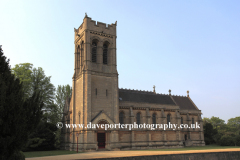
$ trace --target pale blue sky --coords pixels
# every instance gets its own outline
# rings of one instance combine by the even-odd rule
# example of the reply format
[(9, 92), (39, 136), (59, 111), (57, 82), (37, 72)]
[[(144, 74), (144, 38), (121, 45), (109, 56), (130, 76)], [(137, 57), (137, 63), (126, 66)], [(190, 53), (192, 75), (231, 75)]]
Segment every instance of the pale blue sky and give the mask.
[(202, 112), (204, 117), (216, 116), (226, 120), (233, 117), (240, 116), (240, 43), (240, 1), (203, 0), (195, 1), (190, 0), (172, 1), (161, 0), (151, 1), (98, 0), (92, 1), (65, 1), (55, 0), (47, 1), (43, 0), (39, 1), (14, 1), (0, 0), (0, 42), (6, 56), (10, 59), (10, 63), (12, 67), (16, 64), (30, 62), (36, 67), (43, 67), (47, 76), (52, 76), (51, 81), (55, 86), (59, 85), (72, 84), (72, 79), (74, 63), (74, 28), (78, 28), (83, 20), (85, 12), (94, 20), (110, 24), (117, 20), (117, 67), (119, 75), (119, 88), (125, 88), (147, 90), (151, 91), (153, 86), (156, 85), (156, 92), (167, 94), (170, 88), (173, 95), (186, 95), (186, 91), (189, 90), (192, 99)]

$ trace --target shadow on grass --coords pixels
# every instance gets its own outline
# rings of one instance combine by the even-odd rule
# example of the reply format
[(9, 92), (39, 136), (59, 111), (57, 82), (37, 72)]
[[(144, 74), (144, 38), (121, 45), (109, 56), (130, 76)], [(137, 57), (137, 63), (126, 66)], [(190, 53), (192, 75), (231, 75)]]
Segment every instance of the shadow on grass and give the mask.
[[(25, 156), (25, 158), (38, 157), (51, 156), (62, 155), (73, 154), (78, 153), (75, 151), (59, 150), (54, 150), (52, 151), (37, 151), (27, 152), (23, 152)], [(81, 152), (77, 152), (79, 153), (81, 153)]]

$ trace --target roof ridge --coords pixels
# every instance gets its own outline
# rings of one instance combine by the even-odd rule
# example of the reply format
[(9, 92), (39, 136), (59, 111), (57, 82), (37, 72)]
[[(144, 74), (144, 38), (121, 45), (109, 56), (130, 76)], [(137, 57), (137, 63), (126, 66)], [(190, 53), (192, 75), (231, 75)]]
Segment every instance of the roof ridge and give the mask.
[(169, 96), (169, 94), (159, 93), (154, 93), (153, 91), (143, 90), (139, 90), (135, 89), (137, 90), (133, 89), (121, 88), (118, 89), (120, 90), (129, 92), (138, 93), (148, 93), (154, 95), (164, 95)]
[(180, 97), (186, 97), (188, 96), (180, 95), (173, 95), (171, 96)]
[(119, 90), (128, 91), (129, 92), (142, 93), (147, 93), (154, 94), (154, 92), (146, 90), (139, 90), (131, 89), (123, 88), (119, 88)]

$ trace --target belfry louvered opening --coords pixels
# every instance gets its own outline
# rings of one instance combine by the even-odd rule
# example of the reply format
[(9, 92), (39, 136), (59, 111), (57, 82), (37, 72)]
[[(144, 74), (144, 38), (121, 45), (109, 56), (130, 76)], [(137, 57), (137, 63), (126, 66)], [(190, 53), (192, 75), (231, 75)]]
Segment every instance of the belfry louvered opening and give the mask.
[(95, 62), (96, 64), (97, 60), (97, 42), (93, 41), (92, 44), (92, 62)]
[(77, 51), (77, 64), (76, 68), (79, 68), (80, 66), (80, 46), (78, 44)]
[(104, 43), (103, 48), (103, 64), (108, 64), (108, 44), (106, 43)]

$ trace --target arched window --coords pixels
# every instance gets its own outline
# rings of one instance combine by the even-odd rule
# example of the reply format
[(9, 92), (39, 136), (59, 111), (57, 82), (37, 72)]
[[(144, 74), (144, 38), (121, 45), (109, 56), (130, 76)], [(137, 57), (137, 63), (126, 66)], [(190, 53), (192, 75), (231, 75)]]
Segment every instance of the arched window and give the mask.
[(152, 124), (156, 124), (156, 113), (153, 113), (152, 118)]
[(105, 43), (103, 46), (103, 64), (108, 64), (108, 45)]
[(79, 68), (80, 64), (80, 46), (78, 44), (77, 51), (77, 63), (76, 68)]
[(124, 124), (124, 112), (120, 112), (119, 115), (119, 122), (120, 124)]
[(92, 62), (97, 62), (97, 44), (94, 40), (92, 43)]
[(195, 129), (194, 118), (192, 118), (192, 128)]
[(82, 41), (81, 46), (80, 60), (80, 65), (83, 65), (83, 61), (84, 49), (84, 41)]
[(140, 124), (140, 118), (141, 114), (139, 113), (137, 113), (137, 118), (136, 116), (137, 120), (137, 124)]
[(169, 126), (170, 120), (170, 114), (168, 114), (167, 117), (167, 123)]
[(181, 117), (181, 124), (183, 124), (183, 117)]

